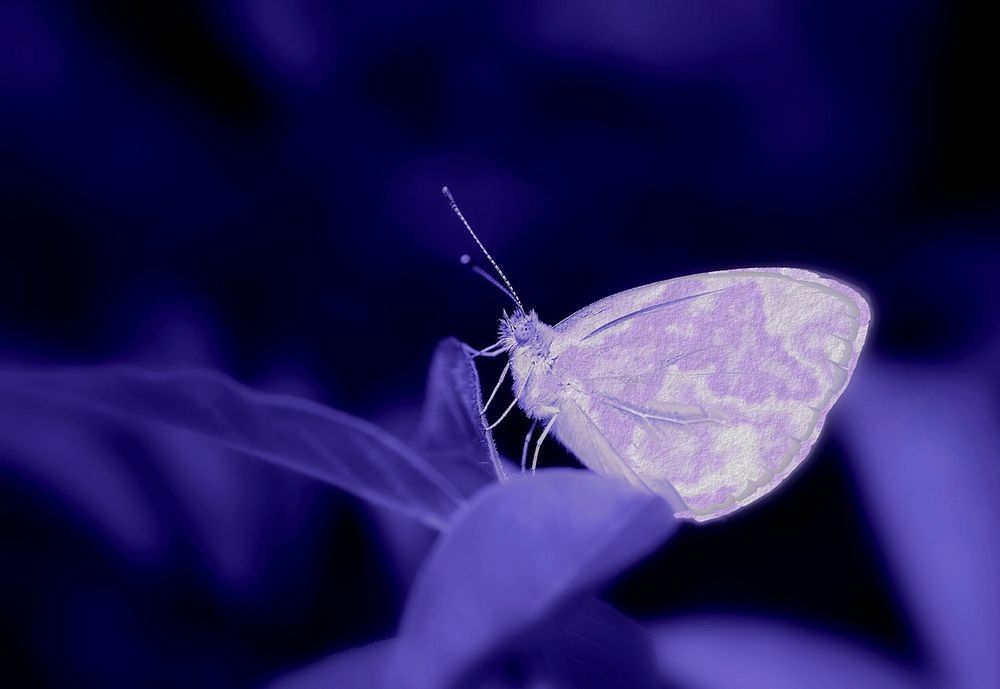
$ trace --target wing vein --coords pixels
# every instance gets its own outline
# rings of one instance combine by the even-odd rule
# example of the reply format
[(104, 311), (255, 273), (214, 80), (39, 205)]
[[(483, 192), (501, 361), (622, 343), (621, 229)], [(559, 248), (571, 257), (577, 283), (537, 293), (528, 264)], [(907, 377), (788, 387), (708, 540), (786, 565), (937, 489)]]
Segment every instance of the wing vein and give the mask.
[(601, 454), (595, 437), (600, 438), (617, 460), (622, 468), (634, 479), (635, 483), (654, 493), (661, 495), (679, 512), (689, 508), (674, 486), (666, 479), (661, 480), (654, 486), (632, 467), (621, 454), (603, 434), (599, 426), (585, 409), (576, 402), (570, 402), (589, 427), (587, 435), (597, 456)]
[(612, 407), (621, 411), (639, 418), (654, 421), (660, 421), (685, 426), (697, 423), (712, 423), (724, 425), (720, 420), (713, 418), (705, 412), (704, 408), (698, 407), (703, 417), (690, 419), (685, 419), (661, 415), (651, 411), (629, 405), (627, 402), (607, 393), (596, 393), (596, 395)]
[(629, 374), (610, 374), (593, 376), (582, 379), (588, 381), (615, 380), (641, 380), (654, 374), (658, 374), (663, 376), (680, 377), (686, 378), (691, 377), (706, 377), (718, 375), (752, 375), (751, 373), (738, 371), (714, 371), (666, 372), (655, 370), (652, 370)]
[(651, 305), (626, 314), (618, 318), (612, 320), (600, 326), (583, 337), (581, 341), (588, 339), (627, 320), (684, 302), (705, 296), (725, 291), (731, 288), (726, 287), (699, 293)]

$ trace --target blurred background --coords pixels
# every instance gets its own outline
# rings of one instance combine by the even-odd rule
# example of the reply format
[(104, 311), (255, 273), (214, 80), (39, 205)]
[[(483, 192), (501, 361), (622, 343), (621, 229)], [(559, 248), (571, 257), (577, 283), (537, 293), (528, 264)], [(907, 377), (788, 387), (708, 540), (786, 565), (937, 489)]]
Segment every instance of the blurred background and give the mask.
[[(1, 0), (0, 28), (0, 359), (6, 366), (113, 363), (213, 367), (257, 388), (304, 395), (405, 434), (418, 412), (430, 353), (449, 334), (480, 347), (491, 344), (505, 298), (458, 263), (476, 249), (439, 194), (446, 183), (526, 303), (549, 324), (610, 293), (674, 276), (745, 266), (801, 266), (840, 277), (870, 294), (876, 319), (866, 356), (928, 368), (955, 367), (995, 381), (1000, 343), (1000, 142), (993, 23), (981, 3), (886, 0), (824, 4), (780, 0), (455, 3), (230, 0), (133, 3)], [(350, 496), (271, 467), (200, 449), (181, 439), (65, 418), (33, 422), (27, 413), (0, 444), (1, 640), (9, 650), (0, 681), (5, 686), (251, 686), (317, 656), (393, 634), (411, 572), (430, 535), (375, 513)], [(847, 462), (835, 412), (812, 460), (777, 498), (723, 524), (684, 529), (668, 547), (606, 592), (609, 600), (640, 620), (694, 610), (762, 612), (839, 630), (905, 662), (920, 663), (922, 644), (894, 587)], [(521, 418), (498, 428), (500, 450), (516, 455), (527, 426)], [(553, 443), (543, 451), (543, 463), (573, 463)]]

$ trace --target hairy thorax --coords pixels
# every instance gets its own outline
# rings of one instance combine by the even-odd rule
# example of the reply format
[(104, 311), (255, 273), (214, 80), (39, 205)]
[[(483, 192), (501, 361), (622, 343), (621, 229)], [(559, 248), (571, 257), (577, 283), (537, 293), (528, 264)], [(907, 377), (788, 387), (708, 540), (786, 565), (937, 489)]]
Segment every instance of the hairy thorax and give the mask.
[(539, 320), (536, 311), (525, 312), (518, 311), (500, 321), (500, 336), (508, 352), (513, 383), (513, 392), (517, 396), (519, 405), (529, 417), (543, 420), (551, 417), (561, 390), (561, 385), (555, 376), (549, 375), (555, 360), (550, 352), (555, 330)]

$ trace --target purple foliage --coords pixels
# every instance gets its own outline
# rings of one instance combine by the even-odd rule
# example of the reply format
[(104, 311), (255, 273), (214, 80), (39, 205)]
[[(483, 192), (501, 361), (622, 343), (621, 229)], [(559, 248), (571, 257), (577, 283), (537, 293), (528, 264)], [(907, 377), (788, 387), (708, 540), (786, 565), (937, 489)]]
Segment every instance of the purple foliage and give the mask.
[(623, 481), (609, 480), (575, 470), (554, 469), (529, 477), (512, 480), (482, 492), (456, 519), (426, 561), (411, 592), (401, 623), (390, 678), (390, 686), (411, 686), (415, 689), (452, 686), (474, 665), (495, 654), (502, 645), (515, 644), (525, 632), (545, 622), (585, 592), (593, 591), (660, 544), (675, 528), (670, 506), (653, 495), (636, 492)]
[[(214, 372), (159, 372), (113, 368), (3, 372), (0, 400), (9, 423), (5, 451), (35, 458), (58, 457), (65, 443), (87, 448), (87, 430), (103, 418), (125, 427), (170, 429), (158, 439), (185, 438), (181, 445), (166, 443), (165, 467), (171, 450), (199, 455), (203, 464), (176, 488), (187, 492), (220, 464), (204, 451), (222, 447), (296, 471), (443, 529), (410, 590), (394, 638), (343, 652), (274, 680), (274, 687), (500, 687), (528, 680), (555, 687), (654, 687), (665, 681), (680, 687), (804, 686), (988, 688), (998, 680), (993, 651), (1000, 642), (1000, 607), (994, 585), (1000, 573), (1000, 550), (991, 534), (997, 522), (996, 402), (985, 385), (970, 376), (909, 371), (877, 360), (869, 362), (844, 401), (843, 423), (854, 467), (912, 614), (933, 662), (915, 668), (828, 632), (763, 618), (710, 615), (675, 617), (640, 625), (591, 596), (669, 538), (676, 525), (668, 505), (658, 497), (580, 470), (554, 469), (497, 483), (491, 477), (492, 440), (478, 416), (479, 382), (465, 348), (451, 339), (440, 344), (432, 365), (425, 408), (412, 445), (358, 419), (302, 400), (253, 392)], [(68, 484), (57, 471), (35, 465), (30, 468), (102, 523), (120, 548), (156, 542), (148, 524), (155, 523), (110, 464), (114, 454), (95, 445), (81, 456), (80, 479)], [(53, 437), (44, 430), (61, 424), (64, 431)]]
[(470, 494), (495, 478), (506, 478), (507, 472), (497, 452), (492, 434), (483, 432), (484, 418), (481, 411), (483, 404), (478, 374), (464, 344), (452, 337), (441, 342), (435, 350), (429, 370), (425, 400), (421, 418), (411, 441), (415, 449), (462, 490), (464, 494)]
[[(879, 0), (826, 3), (739, 0), (339, 3), (311, 0), (62, 3), (51, 0), (0, 1), (0, 632), (0, 686), (174, 689), (347, 687), (723, 689), (815, 687), (982, 689), (1000, 688), (1000, 425), (999, 138), (989, 50), (995, 28), (987, 3)], [(515, 410), (490, 434), (479, 408), (503, 362), (472, 361), (459, 339), (485, 346), (502, 305), (455, 260), (475, 250), (437, 192), (452, 185), (478, 232), (526, 301), (548, 323), (622, 289), (673, 277), (757, 265), (785, 265), (827, 273), (866, 289), (876, 312), (870, 345), (807, 463), (772, 498), (710, 526), (678, 525), (661, 503), (589, 473), (550, 435), (537, 475), (524, 477), (505, 456), (518, 456), (529, 421)]]
[(141, 423), (154, 424), (194, 434), (208, 444), (251, 455), (343, 488), (377, 504), (410, 514), (431, 526), (441, 527), (461, 502), (462, 494), (447, 477), (411, 448), (364, 420), (294, 397), (256, 393), (217, 373), (197, 370), (163, 372), (113, 367), (92, 370), (8, 371), (0, 375), (6, 403), (14, 407), (41, 402), (55, 413), (63, 406)]

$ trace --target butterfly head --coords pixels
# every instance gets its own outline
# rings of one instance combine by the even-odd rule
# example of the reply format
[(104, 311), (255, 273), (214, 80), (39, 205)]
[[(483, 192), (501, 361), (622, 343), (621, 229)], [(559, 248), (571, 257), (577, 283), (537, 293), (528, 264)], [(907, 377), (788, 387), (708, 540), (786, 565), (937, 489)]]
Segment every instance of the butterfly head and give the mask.
[(510, 315), (505, 314), (500, 322), (499, 335), (508, 350), (520, 347), (530, 346), (538, 341), (540, 336), (539, 319), (537, 313), (533, 310), (525, 312), (519, 308)]

